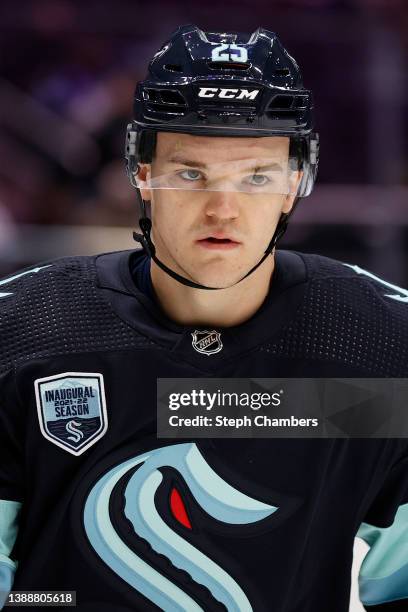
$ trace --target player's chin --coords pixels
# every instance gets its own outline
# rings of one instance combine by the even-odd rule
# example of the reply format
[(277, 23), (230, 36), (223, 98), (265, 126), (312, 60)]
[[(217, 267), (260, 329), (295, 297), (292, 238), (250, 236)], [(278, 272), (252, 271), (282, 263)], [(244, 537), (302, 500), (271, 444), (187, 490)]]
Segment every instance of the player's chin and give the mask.
[(219, 261), (212, 265), (206, 264), (208, 265), (195, 266), (191, 273), (195, 281), (205, 286), (212, 287), (220, 289), (230, 287), (242, 279), (245, 275), (247, 270), (242, 264), (242, 262), (227, 262)]

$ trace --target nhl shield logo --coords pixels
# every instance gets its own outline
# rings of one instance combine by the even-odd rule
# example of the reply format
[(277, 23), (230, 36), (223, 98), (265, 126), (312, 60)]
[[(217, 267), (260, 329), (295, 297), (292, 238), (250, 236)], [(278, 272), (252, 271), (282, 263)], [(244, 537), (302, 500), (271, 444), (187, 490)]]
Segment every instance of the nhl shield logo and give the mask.
[(107, 429), (107, 415), (103, 376), (98, 373), (89, 373), (68, 372), (35, 380), (35, 390), (39, 422), (42, 434), (49, 440), (61, 448), (77, 456), (84, 452), (104, 435)]
[(192, 341), (192, 345), (195, 350), (203, 354), (208, 355), (214, 354), (219, 352), (222, 350), (223, 346), (221, 339), (221, 333), (214, 330), (209, 331), (207, 330), (195, 330), (192, 334), (193, 339)]

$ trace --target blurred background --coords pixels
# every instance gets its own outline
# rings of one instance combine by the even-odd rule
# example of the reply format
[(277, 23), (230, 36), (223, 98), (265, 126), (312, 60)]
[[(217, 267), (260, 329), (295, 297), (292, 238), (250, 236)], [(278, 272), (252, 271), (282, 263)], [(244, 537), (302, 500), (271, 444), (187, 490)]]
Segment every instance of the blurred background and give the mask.
[(408, 286), (408, 146), (407, 95), (408, 7), (406, 0), (259, 0), (188, 2), (181, 0), (89, 0), (85, 3), (74, 0), (1, 0), (0, 13), (0, 276), (24, 266), (62, 255), (95, 253), (136, 247), (130, 235), (138, 220), (136, 199), (125, 174), (123, 156), (125, 130), (132, 113), (132, 99), (136, 81), (144, 77), (147, 62), (178, 24), (195, 23), (207, 31), (237, 30), (251, 32), (260, 25), (278, 33), (282, 41), (301, 66), (306, 86), (314, 91), (317, 127), (321, 137), (321, 159), (317, 186), (312, 196), (300, 202), (281, 246), (309, 252), (315, 252), (360, 265), (398, 285)]

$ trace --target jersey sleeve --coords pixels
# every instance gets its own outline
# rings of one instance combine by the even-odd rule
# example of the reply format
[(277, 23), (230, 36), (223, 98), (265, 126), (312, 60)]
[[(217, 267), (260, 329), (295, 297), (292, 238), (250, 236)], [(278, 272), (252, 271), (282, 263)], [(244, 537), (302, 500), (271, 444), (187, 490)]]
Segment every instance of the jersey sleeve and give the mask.
[(23, 459), (21, 429), (21, 422), (19, 422), (17, 400), (14, 384), (14, 379), (12, 370), (0, 376), (0, 609), (2, 609), (8, 594), (12, 588), (15, 573), (17, 566), (17, 561), (14, 557), (13, 550), (17, 536), (20, 511), (23, 501)]
[(386, 481), (370, 508), (356, 535), (364, 540), (370, 547), (360, 567), (358, 582), (360, 599), (365, 609), (372, 612), (386, 612), (408, 610), (408, 452), (391, 468)]

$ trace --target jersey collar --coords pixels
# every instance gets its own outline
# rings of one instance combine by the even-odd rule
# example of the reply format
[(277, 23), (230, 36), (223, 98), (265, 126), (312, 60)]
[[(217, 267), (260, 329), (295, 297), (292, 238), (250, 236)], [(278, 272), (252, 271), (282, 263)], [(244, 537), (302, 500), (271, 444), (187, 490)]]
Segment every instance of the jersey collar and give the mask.
[(295, 315), (302, 301), (307, 283), (307, 270), (303, 259), (299, 253), (292, 251), (278, 250), (275, 254), (275, 267), (270, 290), (263, 304), (251, 318), (238, 326), (226, 328), (180, 325), (171, 320), (154, 300), (138, 289), (130, 270), (131, 261), (145, 254), (140, 250), (132, 250), (98, 255), (96, 259), (98, 285), (118, 316), (137, 331), (184, 360), (206, 371), (216, 372), (219, 367), (279, 335)]

